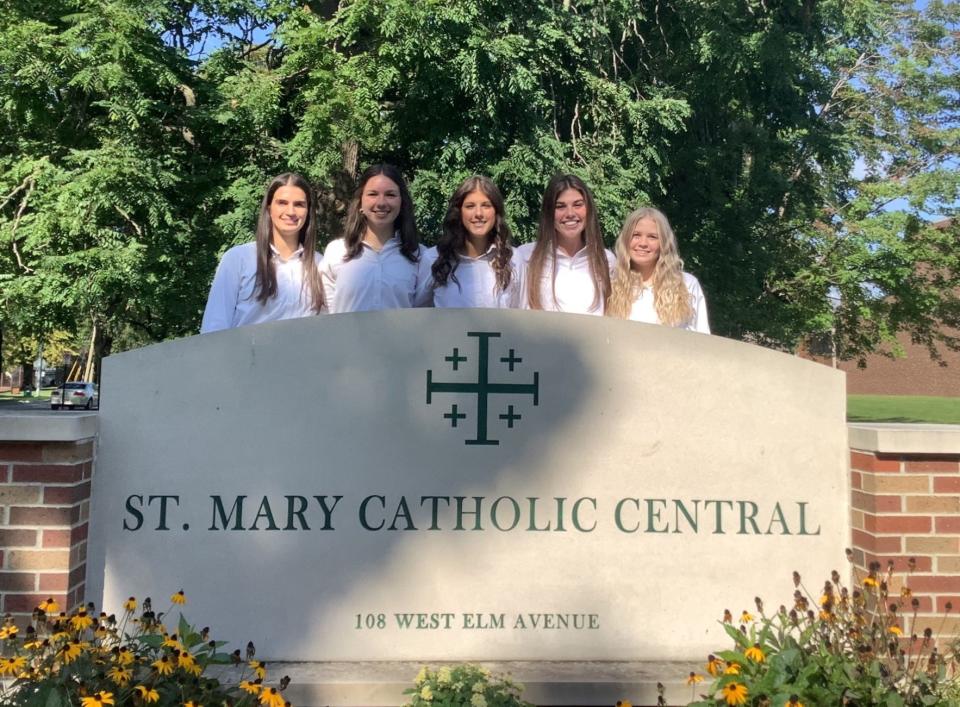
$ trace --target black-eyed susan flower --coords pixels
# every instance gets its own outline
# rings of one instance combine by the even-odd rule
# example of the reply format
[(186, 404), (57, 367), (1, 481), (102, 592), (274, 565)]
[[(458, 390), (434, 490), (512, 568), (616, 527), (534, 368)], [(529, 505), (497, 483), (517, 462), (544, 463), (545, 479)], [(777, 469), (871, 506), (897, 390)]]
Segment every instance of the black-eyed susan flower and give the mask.
[(746, 650), (745, 653), (746, 658), (755, 662), (760, 663), (765, 662), (765, 655), (759, 644), (756, 643)]
[(188, 651), (181, 651), (178, 656), (177, 661), (178, 667), (188, 673), (198, 677), (201, 673), (202, 669), (193, 656)]
[(182, 589), (170, 596), (170, 600), (173, 604), (180, 605), (184, 605), (187, 601), (184, 591)]
[(15, 625), (3, 626), (5, 627), (0, 628), (0, 640), (12, 640), (16, 638), (19, 631), (18, 627)]
[(794, 694), (790, 696), (790, 697), (786, 705), (788, 707), (804, 707), (804, 705), (799, 699), (798, 695)]
[(59, 606), (55, 600), (51, 597), (44, 601), (39, 604), (37, 608), (41, 611), (47, 614), (55, 613), (59, 610)]
[(132, 669), (118, 666), (113, 666), (107, 673), (107, 677), (116, 684), (121, 687), (125, 687), (131, 680), (133, 676), (133, 673)]
[(178, 650), (183, 650), (184, 648), (180, 641), (178, 639), (177, 634), (170, 635), (164, 634), (163, 639), (162, 646), (172, 648)]
[(81, 707), (102, 707), (112, 705), (114, 704), (114, 696), (112, 692), (101, 691), (95, 694), (81, 698)]
[(696, 685), (704, 680), (703, 676), (691, 671), (687, 679), (687, 685)]
[(733, 682), (723, 687), (722, 691), (723, 697), (727, 705), (742, 705), (746, 703), (748, 695), (748, 690), (745, 684)]
[(876, 579), (871, 576), (865, 577), (862, 583), (864, 587), (877, 587), (878, 583)]
[(741, 623), (748, 623), (753, 621), (754, 619), (753, 615), (748, 612), (749, 611), (743, 610), (740, 619)]
[(203, 705), (199, 703), (195, 702), (191, 700), (183, 703), (183, 707), (203, 707)]
[(728, 675), (736, 675), (740, 674), (741, 670), (740, 665), (732, 662), (727, 664), (723, 671), (723, 674)]
[(138, 605), (135, 597), (131, 596), (124, 604), (123, 607), (126, 612), (132, 612), (136, 610)]
[(134, 689), (134, 695), (141, 701), (146, 704), (159, 702), (159, 694), (157, 690), (143, 685), (137, 685)]
[(27, 661), (25, 657), (19, 656), (11, 656), (13, 657), (0, 658), (0, 675), (17, 675), (26, 665)]
[(84, 647), (84, 645), (80, 642), (75, 640), (67, 643), (60, 649), (60, 654), (61, 658), (65, 664), (70, 664), (80, 656)]
[(173, 673), (175, 668), (174, 661), (173, 663), (167, 655), (162, 656), (151, 664), (157, 671), (161, 675), (169, 675)]
[[(263, 689), (260, 695), (260, 703), (266, 707), (284, 707), (285, 699), (275, 687)], [(429, 686), (423, 686), (426, 688)]]
[(253, 681), (243, 680), (239, 683), (240, 689), (252, 695), (258, 695), (262, 689), (262, 683), (258, 680)]
[(266, 670), (265, 663), (257, 660), (251, 660), (248, 664), (258, 679), (263, 680), (266, 678)]
[(708, 660), (706, 667), (707, 672), (712, 676), (718, 675), (723, 669), (723, 661), (712, 654), (708, 655)]
[(115, 657), (119, 665), (124, 666), (131, 665), (135, 660), (134, 653), (124, 646), (125, 647), (120, 647)]
[(632, 707), (632, 703), (628, 701), (622, 700), (618, 700), (616, 704), (616, 707)]
[(888, 628), (888, 631), (892, 633), (897, 636), (901, 636), (903, 632), (901, 628), (897, 625), (893, 625)]
[(71, 628), (76, 631), (82, 631), (92, 626), (94, 622), (93, 618), (89, 616), (85, 608), (81, 607), (77, 611), (69, 620)]

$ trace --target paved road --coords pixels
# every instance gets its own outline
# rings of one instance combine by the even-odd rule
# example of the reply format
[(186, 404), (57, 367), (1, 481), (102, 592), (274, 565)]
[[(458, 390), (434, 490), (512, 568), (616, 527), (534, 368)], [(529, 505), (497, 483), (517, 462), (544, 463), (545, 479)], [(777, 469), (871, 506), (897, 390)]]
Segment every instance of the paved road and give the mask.
[(76, 411), (70, 410), (51, 410), (47, 399), (40, 400), (33, 398), (20, 398), (18, 399), (4, 399), (0, 400), (0, 416), (9, 415), (34, 414), (57, 415), (70, 415), (82, 412), (90, 412), (81, 409)]

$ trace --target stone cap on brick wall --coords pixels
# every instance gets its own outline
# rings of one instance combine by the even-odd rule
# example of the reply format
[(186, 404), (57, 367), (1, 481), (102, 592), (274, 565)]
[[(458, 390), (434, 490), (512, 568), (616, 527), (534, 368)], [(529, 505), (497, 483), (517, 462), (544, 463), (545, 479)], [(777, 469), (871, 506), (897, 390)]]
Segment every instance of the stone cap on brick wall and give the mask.
[(853, 449), (882, 453), (897, 454), (951, 455), (960, 454), (960, 425), (933, 424), (875, 423), (848, 423), (849, 446)]
[(98, 430), (98, 413), (56, 412), (44, 410), (26, 410), (28, 411), (6, 412), (0, 413), (0, 442), (62, 442), (77, 441), (97, 436)]

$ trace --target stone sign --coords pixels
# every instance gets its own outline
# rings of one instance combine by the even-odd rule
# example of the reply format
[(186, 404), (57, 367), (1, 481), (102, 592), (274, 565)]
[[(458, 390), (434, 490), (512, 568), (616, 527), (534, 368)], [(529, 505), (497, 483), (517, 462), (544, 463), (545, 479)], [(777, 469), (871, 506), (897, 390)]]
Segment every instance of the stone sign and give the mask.
[(233, 641), (254, 640), (260, 657), (290, 660), (625, 660), (698, 658), (727, 644), (718, 620), (726, 608), (739, 615), (759, 594), (773, 607), (790, 597), (794, 568), (818, 582), (841, 564), (849, 533), (843, 374), (795, 357), (718, 337), (622, 321), (541, 312), (474, 310), (417, 310), (328, 316), (249, 327), (171, 342), (109, 357), (104, 363), (100, 442), (93, 487), (88, 595), (116, 608), (128, 597), (152, 595), (156, 611), (181, 587), (188, 598), (185, 614)]

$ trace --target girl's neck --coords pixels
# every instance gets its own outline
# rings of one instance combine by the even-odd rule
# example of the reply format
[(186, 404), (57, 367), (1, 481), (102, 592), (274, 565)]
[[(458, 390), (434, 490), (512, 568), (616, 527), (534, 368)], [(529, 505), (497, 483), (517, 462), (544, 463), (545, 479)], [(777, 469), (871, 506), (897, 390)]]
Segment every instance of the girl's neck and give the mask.
[(645, 287), (648, 286), (652, 286), (656, 268), (655, 264), (653, 267), (645, 268), (631, 268), (634, 274), (641, 280), (641, 284)]
[(567, 255), (572, 257), (584, 247), (585, 241), (582, 234), (573, 238), (565, 238), (557, 234), (556, 243), (558, 250), (564, 251)]
[(274, 229), (272, 236), (272, 244), (281, 258), (286, 259), (290, 257), (300, 246), (299, 233), (291, 234), (282, 234)]
[(472, 258), (478, 258), (487, 252), (493, 240), (492, 233), (484, 236), (479, 236), (467, 235), (464, 244), (464, 256)]
[(394, 235), (394, 227), (391, 223), (389, 226), (382, 226), (375, 228), (367, 225), (362, 241), (377, 250), (381, 250)]

